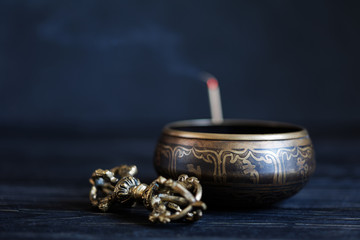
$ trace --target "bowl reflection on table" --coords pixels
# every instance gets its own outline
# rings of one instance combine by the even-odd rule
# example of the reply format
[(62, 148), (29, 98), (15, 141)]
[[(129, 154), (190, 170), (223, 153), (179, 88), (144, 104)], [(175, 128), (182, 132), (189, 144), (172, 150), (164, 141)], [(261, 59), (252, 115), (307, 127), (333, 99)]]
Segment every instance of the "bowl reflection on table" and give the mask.
[(170, 123), (163, 130), (155, 151), (154, 164), (157, 171), (160, 175), (176, 179), (179, 175), (184, 174), (198, 177), (204, 189), (204, 201), (220, 204), (231, 203), (239, 204), (239, 207), (245, 207), (249, 205), (265, 205), (274, 203), (294, 195), (304, 186), (315, 169), (314, 149), (306, 129), (302, 127), (285, 123), (262, 121), (226, 120), (220, 124), (212, 124), (210, 120), (192, 120)]

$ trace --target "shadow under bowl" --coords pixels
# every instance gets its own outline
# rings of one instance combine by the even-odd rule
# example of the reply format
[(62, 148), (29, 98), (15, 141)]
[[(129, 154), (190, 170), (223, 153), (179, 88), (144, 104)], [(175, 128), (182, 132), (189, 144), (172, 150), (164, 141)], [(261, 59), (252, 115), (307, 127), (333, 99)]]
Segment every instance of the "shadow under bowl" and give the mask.
[(201, 119), (176, 122), (165, 125), (155, 151), (154, 162), (155, 168), (160, 175), (175, 179), (182, 174), (198, 177), (204, 189), (204, 200), (214, 205), (235, 204), (239, 207), (258, 206), (268, 205), (292, 196), (302, 189), (315, 170), (314, 149), (307, 131), (305, 128), (291, 124), (265, 121), (243, 120), (225, 120), (220, 124), (213, 124), (209, 119)]

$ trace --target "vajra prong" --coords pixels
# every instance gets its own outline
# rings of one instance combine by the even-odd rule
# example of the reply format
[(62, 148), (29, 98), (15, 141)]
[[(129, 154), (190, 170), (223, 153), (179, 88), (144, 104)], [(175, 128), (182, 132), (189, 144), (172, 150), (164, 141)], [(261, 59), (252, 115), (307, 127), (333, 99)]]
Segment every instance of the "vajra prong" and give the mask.
[(206, 204), (200, 201), (202, 196), (202, 188), (197, 177), (189, 177), (184, 174), (179, 176), (177, 181), (160, 176), (149, 185), (139, 182), (141, 181), (133, 176), (137, 173), (137, 166), (133, 166), (123, 165), (109, 170), (98, 169), (92, 175), (90, 179), (92, 186), (90, 193), (90, 200), (93, 205), (103, 211), (108, 211), (113, 205), (117, 204), (133, 206), (137, 203), (142, 202), (145, 207), (152, 211), (148, 219), (153, 222), (157, 222), (166, 223), (175, 220), (184, 219), (188, 221), (195, 221), (202, 217), (202, 211), (206, 209)]

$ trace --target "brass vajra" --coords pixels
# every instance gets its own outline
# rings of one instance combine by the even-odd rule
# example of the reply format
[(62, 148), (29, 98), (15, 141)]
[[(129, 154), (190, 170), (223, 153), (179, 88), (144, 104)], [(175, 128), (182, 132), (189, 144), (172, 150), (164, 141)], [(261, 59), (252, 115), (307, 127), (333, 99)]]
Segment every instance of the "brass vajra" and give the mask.
[(93, 206), (97, 207), (103, 211), (107, 211), (112, 207), (118, 204), (129, 206), (133, 206), (137, 203), (142, 202), (144, 206), (152, 211), (148, 219), (153, 222), (157, 222), (166, 223), (175, 220), (184, 219), (188, 221), (195, 221), (202, 217), (202, 211), (206, 209), (206, 204), (201, 201), (202, 193), (202, 188), (197, 177), (189, 177), (184, 174), (179, 176), (177, 181), (160, 176), (149, 185), (140, 182), (140, 180), (134, 177), (138, 172), (136, 166), (121, 165), (110, 170), (106, 170), (98, 169), (94, 172), (89, 180), (92, 185), (90, 192), (90, 200)]

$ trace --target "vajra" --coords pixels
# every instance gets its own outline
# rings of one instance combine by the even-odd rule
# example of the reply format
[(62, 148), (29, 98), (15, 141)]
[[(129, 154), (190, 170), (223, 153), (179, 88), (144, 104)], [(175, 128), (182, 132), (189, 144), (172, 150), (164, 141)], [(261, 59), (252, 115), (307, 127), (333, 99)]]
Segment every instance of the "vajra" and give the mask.
[(206, 209), (205, 203), (201, 201), (202, 193), (202, 188), (197, 177), (189, 177), (184, 174), (179, 176), (177, 181), (160, 176), (149, 185), (139, 182), (141, 181), (133, 176), (137, 174), (137, 167), (134, 165), (130, 166), (126, 165), (122, 165), (109, 170), (105, 170), (99, 169), (94, 172), (89, 180), (92, 185), (90, 192), (90, 200), (93, 205), (103, 211), (107, 211), (116, 205), (133, 206), (137, 203), (142, 203), (147, 209), (152, 210), (149, 216), (149, 220), (153, 222), (158, 222), (165, 223), (175, 220), (197, 221), (202, 215), (202, 211)]

